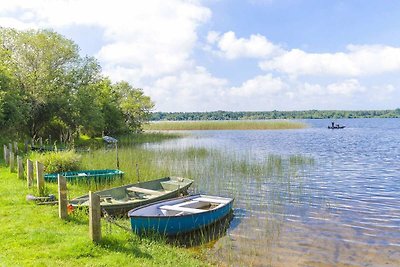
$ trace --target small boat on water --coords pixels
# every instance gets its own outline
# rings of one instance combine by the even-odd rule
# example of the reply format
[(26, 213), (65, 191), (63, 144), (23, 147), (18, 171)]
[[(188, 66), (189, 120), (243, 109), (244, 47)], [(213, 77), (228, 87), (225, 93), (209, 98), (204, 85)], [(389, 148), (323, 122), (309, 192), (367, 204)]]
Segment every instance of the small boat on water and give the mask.
[(119, 170), (106, 169), (102, 170), (89, 170), (73, 171), (58, 173), (45, 174), (44, 179), (49, 182), (58, 182), (58, 174), (59, 174), (65, 177), (67, 181), (74, 182), (99, 182), (108, 181), (123, 177), (124, 172)]
[(342, 129), (346, 127), (347, 126), (335, 126), (331, 127), (333, 126), (328, 126), (328, 129)]
[(234, 199), (207, 195), (194, 195), (170, 200), (162, 201), (133, 209), (127, 214), (130, 218), (132, 230), (137, 234), (141, 234), (149, 232), (154, 232), (162, 235), (171, 236), (191, 232), (212, 224), (217, 222), (224, 218), (231, 212)]
[[(96, 192), (94, 193), (100, 196), (100, 203), (101, 209), (111, 216), (124, 215), (130, 210), (137, 207), (158, 201), (177, 197), (183, 194), (187, 194), (187, 190), (193, 182), (193, 180), (179, 177), (166, 177), (160, 179), (126, 185)], [(83, 195), (85, 196), (78, 197), (70, 201), (69, 204), (74, 208), (89, 205), (89, 195)]]

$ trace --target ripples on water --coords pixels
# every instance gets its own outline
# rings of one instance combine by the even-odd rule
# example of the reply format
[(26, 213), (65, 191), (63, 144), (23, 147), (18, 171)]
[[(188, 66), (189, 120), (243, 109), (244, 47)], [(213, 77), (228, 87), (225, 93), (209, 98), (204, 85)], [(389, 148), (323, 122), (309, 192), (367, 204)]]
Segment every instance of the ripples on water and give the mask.
[[(313, 120), (308, 122), (312, 127), (307, 129), (279, 131), (218, 131), (196, 132), (192, 136), (162, 144), (160, 148), (183, 147), (203, 147), (216, 149), (224, 154), (236, 155), (238, 159), (235, 164), (242, 162), (244, 166), (232, 166), (228, 169), (226, 164), (217, 164), (211, 156), (210, 162), (201, 162), (202, 166), (190, 166), (197, 169), (196, 191), (235, 197), (235, 216), (227, 236), (219, 240), (210, 254), (228, 265), (251, 266), (400, 266), (400, 119), (354, 119), (339, 121), (348, 127), (341, 130), (328, 130), (329, 120)], [(296, 163), (296, 157), (315, 160)], [(256, 162), (253, 167), (244, 165)], [(257, 170), (257, 164), (264, 167)], [(206, 165), (209, 169), (203, 170)]]

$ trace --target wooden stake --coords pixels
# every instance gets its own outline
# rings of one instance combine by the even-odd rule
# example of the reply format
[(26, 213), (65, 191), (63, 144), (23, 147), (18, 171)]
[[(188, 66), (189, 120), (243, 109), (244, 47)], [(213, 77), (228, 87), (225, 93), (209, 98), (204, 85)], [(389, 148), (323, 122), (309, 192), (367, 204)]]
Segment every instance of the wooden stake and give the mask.
[(16, 142), (14, 142), (14, 147), (15, 155), (18, 155), (18, 143)]
[(24, 177), (24, 171), (22, 158), (19, 156), (17, 156), (17, 169), (18, 177), (19, 179), (23, 179)]
[(91, 239), (94, 243), (98, 243), (101, 239), (101, 220), (100, 222), (101, 217), (100, 202), (100, 197), (92, 192), (90, 190), (89, 193), (89, 234)]
[(34, 177), (33, 171), (34, 173), (33, 168), (33, 162), (31, 160), (27, 159), (27, 185), (29, 189), (32, 185), (33, 181), (33, 175)]
[(44, 190), (44, 165), (41, 163), (37, 161), (36, 162), (36, 168), (37, 186), (39, 195), (42, 195)]
[(29, 148), (28, 144), (28, 140), (25, 140), (24, 143), (24, 152), (27, 153)]
[(7, 146), (8, 145), (4, 145), (4, 157), (5, 165), (8, 166), (9, 162), (9, 154)]
[(43, 146), (43, 141), (42, 137), (39, 138), (39, 143), (41, 149)]
[(11, 149), (9, 155), (10, 171), (11, 173), (15, 172), (15, 159), (14, 154)]
[(68, 203), (67, 198), (67, 185), (65, 177), (59, 174), (58, 175), (58, 188), (59, 208), (59, 218), (64, 219), (68, 218), (67, 217), (67, 207)]

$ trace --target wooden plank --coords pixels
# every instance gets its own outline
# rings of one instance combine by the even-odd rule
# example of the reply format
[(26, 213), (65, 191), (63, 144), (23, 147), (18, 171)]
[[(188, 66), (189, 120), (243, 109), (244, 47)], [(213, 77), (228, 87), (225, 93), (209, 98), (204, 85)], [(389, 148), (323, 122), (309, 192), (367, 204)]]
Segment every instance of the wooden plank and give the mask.
[(205, 197), (201, 197), (193, 199), (194, 200), (204, 202), (215, 203), (226, 204), (230, 202), (232, 200), (228, 199), (219, 198)]
[(89, 192), (89, 234), (91, 239), (94, 243), (98, 243), (101, 239), (101, 218), (100, 201), (100, 197), (94, 193), (90, 191)]
[(165, 206), (161, 206), (160, 209), (170, 211), (186, 212), (191, 213), (199, 213), (204, 212), (207, 210), (200, 209), (190, 208), (178, 206), (168, 205), (163, 205)]
[(147, 194), (154, 195), (161, 195), (165, 194), (165, 192), (159, 191), (148, 189), (147, 189), (133, 186), (126, 189), (129, 191), (130, 191), (134, 192)]
[(67, 213), (67, 207), (68, 203), (67, 198), (67, 185), (65, 177), (59, 174), (58, 177), (58, 187), (59, 211), (59, 218), (64, 219), (66, 219), (68, 214)]
[(15, 155), (19, 154), (18, 153), (18, 143), (16, 142), (14, 142), (14, 147)]
[(7, 146), (8, 145), (4, 145), (4, 155), (5, 165), (8, 166), (9, 164), (9, 150)]

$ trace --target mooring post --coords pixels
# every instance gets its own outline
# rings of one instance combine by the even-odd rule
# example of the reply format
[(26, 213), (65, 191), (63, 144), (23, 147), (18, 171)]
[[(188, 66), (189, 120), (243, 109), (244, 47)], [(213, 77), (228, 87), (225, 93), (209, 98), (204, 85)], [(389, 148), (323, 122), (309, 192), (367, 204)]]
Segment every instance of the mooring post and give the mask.
[(15, 157), (13, 152), (12, 151), (11, 149), (9, 155), (10, 171), (11, 173), (15, 172)]
[(33, 162), (31, 160), (27, 159), (27, 185), (29, 189), (32, 186), (34, 173), (33, 168)]
[(37, 161), (36, 162), (36, 168), (37, 186), (39, 195), (42, 195), (44, 190), (44, 165), (41, 163)]
[(64, 219), (68, 218), (67, 217), (67, 207), (68, 203), (67, 198), (67, 185), (65, 177), (59, 174), (58, 175), (58, 189), (59, 209), (59, 218)]
[(94, 193), (90, 191), (89, 192), (89, 233), (90, 237), (93, 242), (98, 243), (101, 239), (101, 218), (100, 201), (100, 197)]
[(19, 179), (23, 179), (24, 177), (24, 171), (22, 157), (17, 155), (17, 169), (18, 177)]

